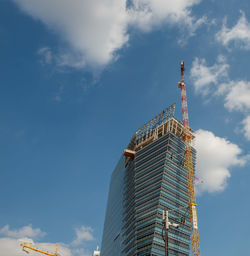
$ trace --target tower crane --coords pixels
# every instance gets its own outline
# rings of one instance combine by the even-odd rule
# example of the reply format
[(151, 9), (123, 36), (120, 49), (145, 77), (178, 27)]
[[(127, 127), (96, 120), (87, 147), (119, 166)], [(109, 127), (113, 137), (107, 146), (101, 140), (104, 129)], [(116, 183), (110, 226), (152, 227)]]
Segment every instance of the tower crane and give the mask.
[(192, 138), (191, 134), (191, 130), (189, 126), (189, 122), (187, 105), (186, 88), (184, 81), (184, 61), (181, 61), (181, 82), (178, 83), (178, 86), (181, 90), (182, 115), (184, 132), (185, 152), (186, 165), (187, 177), (188, 189), (189, 207), (189, 212), (191, 227), (192, 250), (193, 256), (200, 256), (200, 245), (198, 225), (197, 214), (195, 191), (194, 182), (194, 173), (192, 157), (192, 153), (191, 142)]
[(40, 249), (33, 247), (31, 243), (24, 243), (20, 244), (20, 245), (26, 253), (28, 253), (30, 252), (26, 249), (34, 250), (32, 251), (38, 252), (45, 255), (52, 256), (59, 256), (58, 251), (57, 253), (58, 249), (58, 244), (56, 244), (56, 248), (54, 252), (50, 253), (51, 252), (44, 251)]

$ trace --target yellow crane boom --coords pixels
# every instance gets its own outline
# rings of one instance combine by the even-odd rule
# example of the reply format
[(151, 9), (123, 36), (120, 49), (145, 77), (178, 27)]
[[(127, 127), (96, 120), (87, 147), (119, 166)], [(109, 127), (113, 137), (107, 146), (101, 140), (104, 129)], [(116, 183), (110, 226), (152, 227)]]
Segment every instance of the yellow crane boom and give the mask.
[(194, 173), (192, 156), (191, 139), (192, 139), (191, 132), (189, 125), (188, 111), (187, 106), (186, 87), (184, 83), (184, 63), (185, 62), (181, 61), (181, 81), (178, 85), (181, 90), (182, 111), (184, 131), (185, 152), (186, 164), (187, 178), (188, 188), (189, 208), (189, 212), (191, 227), (192, 250), (193, 256), (200, 256), (200, 245), (198, 225), (197, 212), (196, 206), (197, 206), (196, 202), (194, 182)]
[(56, 248), (54, 252), (52, 253), (47, 252), (37, 248), (34, 247), (30, 244), (24, 243), (19, 245), (23, 248), (23, 250), (28, 253), (30, 252), (25, 249), (29, 249), (40, 253), (45, 255), (52, 256), (58, 256), (58, 252), (57, 254), (58, 248), (58, 244), (56, 244)]

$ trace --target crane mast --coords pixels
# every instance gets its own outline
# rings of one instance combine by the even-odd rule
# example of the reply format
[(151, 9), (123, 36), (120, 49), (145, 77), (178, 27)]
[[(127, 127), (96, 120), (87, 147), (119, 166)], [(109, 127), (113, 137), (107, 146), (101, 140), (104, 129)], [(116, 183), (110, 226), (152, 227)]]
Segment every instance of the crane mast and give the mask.
[(188, 111), (187, 106), (186, 87), (184, 83), (184, 61), (181, 61), (181, 82), (178, 83), (178, 85), (181, 90), (182, 113), (184, 132), (185, 152), (186, 164), (187, 178), (188, 188), (189, 208), (189, 212), (191, 227), (192, 250), (193, 256), (200, 256), (200, 246), (199, 235), (197, 215), (195, 191), (194, 182), (194, 173), (192, 157), (191, 139), (192, 141), (191, 131), (189, 125)]

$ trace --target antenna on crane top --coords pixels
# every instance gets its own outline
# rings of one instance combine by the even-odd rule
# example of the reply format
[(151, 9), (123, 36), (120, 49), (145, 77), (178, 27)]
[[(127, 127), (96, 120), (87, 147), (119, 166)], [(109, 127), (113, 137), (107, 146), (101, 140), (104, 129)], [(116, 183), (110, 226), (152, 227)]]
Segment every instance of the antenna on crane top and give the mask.
[[(184, 83), (184, 72), (185, 70), (184, 65), (184, 61), (181, 61), (181, 82), (178, 83), (178, 86), (181, 90), (181, 94), (182, 110), (183, 124), (184, 128), (188, 129), (189, 127), (189, 122), (188, 113), (187, 104), (186, 87)], [(187, 133), (186, 135), (188, 135)], [(184, 137), (185, 139), (185, 136)]]
[(184, 65), (184, 61), (181, 61), (180, 65), (181, 63), (181, 82), (178, 83), (178, 87), (181, 88), (181, 86), (184, 86), (184, 73), (185, 69)]
[(181, 61), (181, 82), (184, 83), (184, 73), (185, 69), (184, 66), (184, 61)]

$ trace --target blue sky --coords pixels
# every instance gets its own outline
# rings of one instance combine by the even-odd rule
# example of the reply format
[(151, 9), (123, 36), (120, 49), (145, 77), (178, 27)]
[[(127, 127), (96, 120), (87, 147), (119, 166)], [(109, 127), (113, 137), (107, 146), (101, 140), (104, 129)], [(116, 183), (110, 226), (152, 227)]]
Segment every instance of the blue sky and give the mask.
[(250, 187), (249, 159), (250, 123), (250, 75), (249, 71), (250, 43), (250, 6), (247, 0), (208, 1), (190, 0), (130, 0), (94, 0), (90, 1), (68, 0), (0, 0), (0, 67), (1, 73), (0, 100), (0, 166), (1, 170), (0, 189), (0, 251), (8, 256), (24, 255), (18, 245), (20, 240), (31, 239), (39, 246), (53, 249), (56, 242), (61, 244), (60, 249), (63, 255), (89, 256), (101, 240), (110, 176), (121, 154), (136, 129), (172, 103), (176, 102), (176, 118), (181, 120), (180, 92), (177, 85), (180, 78), (180, 60), (184, 59), (186, 68), (185, 77), (187, 89), (190, 125), (197, 132), (195, 146), (198, 151), (197, 174), (204, 182), (197, 187), (199, 204), (198, 213), (202, 255), (248, 255), (250, 239), (249, 202)]

